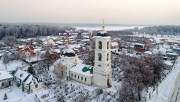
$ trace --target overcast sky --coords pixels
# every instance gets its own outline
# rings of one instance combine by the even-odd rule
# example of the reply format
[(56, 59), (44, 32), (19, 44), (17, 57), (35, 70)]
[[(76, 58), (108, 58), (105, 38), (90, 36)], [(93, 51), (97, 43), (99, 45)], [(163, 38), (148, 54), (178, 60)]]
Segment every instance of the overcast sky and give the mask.
[(101, 23), (103, 18), (104, 18), (106, 23), (113, 24), (153, 24), (180, 25), (180, 0), (0, 0), (0, 22), (19, 23), (27, 22), (32, 23), (81, 23), (85, 24), (87, 23), (94, 24), (99, 24)]

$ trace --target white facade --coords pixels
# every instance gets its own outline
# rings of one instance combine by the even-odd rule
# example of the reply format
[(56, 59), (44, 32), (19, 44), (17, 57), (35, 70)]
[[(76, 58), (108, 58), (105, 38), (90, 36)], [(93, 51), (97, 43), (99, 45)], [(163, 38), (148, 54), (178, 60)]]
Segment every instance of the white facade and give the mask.
[(62, 74), (66, 75), (66, 79), (69, 80), (70, 74), (69, 72), (73, 65), (77, 63), (78, 59), (77, 56), (72, 57), (62, 56), (61, 55), (61, 60), (62, 66), (65, 71), (66, 72)]
[[(112, 77), (111, 60), (111, 47), (110, 49), (111, 41), (111, 37), (109, 36), (96, 36), (96, 40), (95, 57), (95, 64), (94, 68), (93, 83), (98, 86), (104, 88), (106, 88), (111, 87), (112, 81)], [(102, 81), (99, 81), (100, 80)]]
[(71, 71), (70, 74), (71, 75), (70, 78), (81, 83), (88, 85), (92, 85), (92, 76), (87, 76), (77, 73)]

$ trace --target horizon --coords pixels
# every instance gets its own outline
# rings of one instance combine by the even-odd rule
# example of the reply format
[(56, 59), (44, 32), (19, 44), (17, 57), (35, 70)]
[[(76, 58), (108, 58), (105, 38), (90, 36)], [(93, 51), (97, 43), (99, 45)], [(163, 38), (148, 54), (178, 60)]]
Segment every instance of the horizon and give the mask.
[[(27, 24), (38, 25), (56, 25), (71, 26), (100, 26), (103, 24), (101, 23), (58, 23), (44, 22), (0, 22), (0, 24), (21, 24), (19, 25), (23, 24)], [(105, 26), (180, 26), (180, 24), (177, 25), (173, 24), (175, 25), (171, 24), (121, 24), (113, 23), (115, 24), (108, 23), (110, 24), (105, 23)]]

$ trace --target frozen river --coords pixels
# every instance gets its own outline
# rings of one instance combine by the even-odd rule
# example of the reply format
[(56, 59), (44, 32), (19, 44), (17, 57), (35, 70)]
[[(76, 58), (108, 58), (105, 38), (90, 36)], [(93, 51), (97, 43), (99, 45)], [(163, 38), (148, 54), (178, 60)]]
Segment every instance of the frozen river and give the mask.
[[(106, 25), (105, 29), (108, 31), (116, 31), (120, 30), (133, 29), (136, 27), (141, 28), (146, 27), (144, 26), (129, 26), (115, 25)], [(83, 26), (80, 25), (78, 26), (72, 26), (77, 28), (75, 29), (81, 30), (79, 29), (88, 30), (101, 30), (102, 29), (101, 25), (83, 25), (85, 26), (81, 25)]]

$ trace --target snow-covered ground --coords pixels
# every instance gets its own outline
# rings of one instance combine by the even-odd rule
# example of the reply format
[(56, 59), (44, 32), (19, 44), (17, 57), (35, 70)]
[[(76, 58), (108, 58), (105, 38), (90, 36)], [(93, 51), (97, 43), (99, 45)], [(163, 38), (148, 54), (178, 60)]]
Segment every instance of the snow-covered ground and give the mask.
[[(36, 92), (29, 94), (26, 93), (28, 92), (23, 92), (22, 89), (17, 87), (15, 83), (14, 82), (13, 86), (9, 87), (10, 88), (0, 89), (0, 102), (36, 102), (34, 98), (34, 93)], [(6, 93), (8, 98), (6, 99), (8, 100), (2, 100), (3, 97), (4, 99), (4, 94)]]

